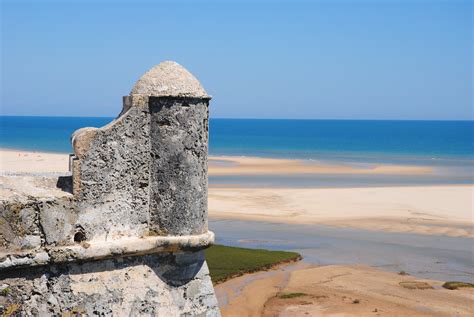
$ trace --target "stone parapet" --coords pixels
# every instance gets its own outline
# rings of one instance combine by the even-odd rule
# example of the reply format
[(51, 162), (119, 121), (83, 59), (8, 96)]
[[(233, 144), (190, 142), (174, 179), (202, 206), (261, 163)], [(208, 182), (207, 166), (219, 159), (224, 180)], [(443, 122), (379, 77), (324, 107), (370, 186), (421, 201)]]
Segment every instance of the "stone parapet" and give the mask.
[[(21, 302), (18, 309), (28, 315), (35, 315), (82, 312), (87, 315), (130, 315), (141, 314), (170, 316), (189, 315), (216, 316), (219, 312), (202, 250), (214, 242), (214, 234), (208, 230), (207, 215), (207, 201), (208, 109), (210, 98), (194, 76), (175, 62), (164, 62), (154, 67), (139, 79), (129, 95), (123, 98), (122, 110), (117, 118), (102, 128), (80, 128), (71, 137), (74, 153), (70, 159), (71, 179), (63, 178), (58, 183), (70, 183), (63, 188), (72, 192), (57, 198), (17, 197), (0, 202), (0, 281), (11, 289), (7, 304), (15, 305)], [(131, 293), (126, 287), (131, 287), (135, 290)], [(113, 280), (114, 286), (106, 284)]]

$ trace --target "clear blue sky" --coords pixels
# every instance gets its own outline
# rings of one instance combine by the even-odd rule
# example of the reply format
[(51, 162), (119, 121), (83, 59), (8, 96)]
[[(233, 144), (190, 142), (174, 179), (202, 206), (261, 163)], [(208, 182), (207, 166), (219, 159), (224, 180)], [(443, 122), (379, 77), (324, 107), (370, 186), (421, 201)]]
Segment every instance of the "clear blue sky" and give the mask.
[(127, 95), (134, 83), (146, 70), (163, 60), (175, 60), (196, 75), (213, 98), (211, 105), (211, 117), (258, 118), (413, 119), (473, 119), (473, 5), (471, 1), (444, 0), (352, 1), (73, 1), (36, 1), (2, 0), (1, 73), (1, 114), (14, 115), (115, 116), (120, 111), (122, 95)]

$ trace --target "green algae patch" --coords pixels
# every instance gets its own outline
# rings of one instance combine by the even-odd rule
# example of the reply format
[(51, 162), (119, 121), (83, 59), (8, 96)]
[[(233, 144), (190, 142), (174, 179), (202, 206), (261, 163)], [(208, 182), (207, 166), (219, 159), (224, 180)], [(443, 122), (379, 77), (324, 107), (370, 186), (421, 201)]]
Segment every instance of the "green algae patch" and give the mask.
[(280, 264), (294, 262), (301, 259), (301, 255), (295, 252), (277, 251), (273, 251), (261, 249), (253, 249), (234, 247), (219, 245), (214, 245), (205, 250), (206, 259), (210, 272), (211, 279), (215, 285), (234, 277), (240, 276), (244, 274), (270, 269), (275, 266)]
[(294, 292), (292, 293), (281, 293), (277, 295), (278, 298), (283, 299), (290, 299), (305, 296), (308, 294), (298, 292)]
[(447, 281), (449, 282), (445, 282), (442, 286), (444, 288), (452, 290), (455, 290), (459, 288), (473, 288), (474, 286), (474, 284), (472, 283), (463, 282), (451, 281)]

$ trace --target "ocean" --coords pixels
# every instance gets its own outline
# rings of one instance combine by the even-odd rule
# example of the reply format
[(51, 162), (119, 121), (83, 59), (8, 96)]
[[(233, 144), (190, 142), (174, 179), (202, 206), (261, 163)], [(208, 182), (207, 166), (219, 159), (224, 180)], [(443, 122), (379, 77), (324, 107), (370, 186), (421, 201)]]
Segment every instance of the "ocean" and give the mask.
[[(474, 160), (474, 121), (412, 121), (358, 120), (276, 120), (254, 119), (210, 119), (210, 154), (284, 158), (319, 159), (379, 160), (399, 158), (430, 160)], [(76, 117), (54, 117), (0, 116), (0, 147), (40, 151), (71, 153), (70, 136), (73, 131), (82, 127), (100, 127), (110, 122), (114, 118)]]
[[(378, 177), (372, 176), (342, 177), (335, 175), (321, 175), (317, 177), (287, 176), (283, 177), (257, 176), (211, 177), (209, 182), (223, 184), (250, 184), (258, 186), (281, 184), (293, 186), (363, 186), (367, 184), (389, 185), (406, 184), (460, 184), (473, 183), (474, 149), (474, 121), (421, 121), (323, 120), (275, 120), (253, 119), (210, 119), (210, 138), (209, 151), (211, 155), (271, 157), (276, 158), (292, 158), (326, 162), (326, 161), (358, 165), (384, 163), (393, 164), (426, 165), (444, 168), (434, 175), (427, 175), (423, 177)], [(70, 138), (73, 131), (82, 127), (100, 127), (110, 122), (114, 118), (74, 117), (40, 117), (0, 116), (0, 148), (7, 148), (49, 152), (72, 153)]]

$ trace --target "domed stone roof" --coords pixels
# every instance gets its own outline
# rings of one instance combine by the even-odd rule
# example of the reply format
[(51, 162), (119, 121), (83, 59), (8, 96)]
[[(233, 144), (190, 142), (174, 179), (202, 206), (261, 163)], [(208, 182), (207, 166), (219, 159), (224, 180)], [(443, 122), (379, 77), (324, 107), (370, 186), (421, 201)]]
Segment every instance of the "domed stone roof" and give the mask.
[(209, 96), (199, 82), (193, 75), (180, 65), (173, 61), (165, 61), (155, 66), (143, 75), (136, 83), (129, 94), (134, 95), (161, 96), (189, 97), (204, 98), (209, 98)]

